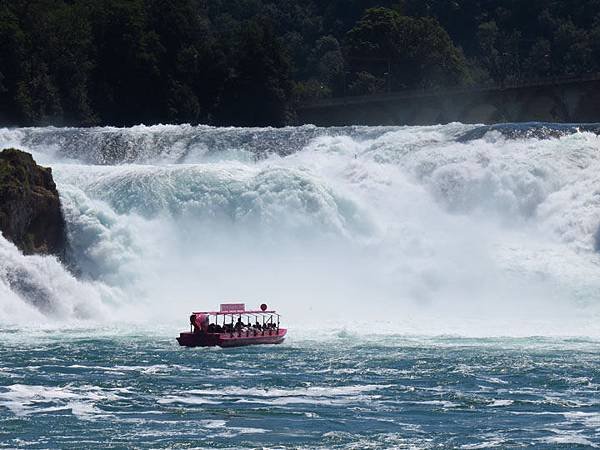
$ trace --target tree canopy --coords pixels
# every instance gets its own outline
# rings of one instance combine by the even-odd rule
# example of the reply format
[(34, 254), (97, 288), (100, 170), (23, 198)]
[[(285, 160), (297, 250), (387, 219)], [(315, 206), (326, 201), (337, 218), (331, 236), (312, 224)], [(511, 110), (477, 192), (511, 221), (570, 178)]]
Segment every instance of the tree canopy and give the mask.
[(139, 123), (200, 123), (243, 126), (280, 125), (291, 122), (296, 101), (334, 96), (369, 94), (404, 89), (426, 89), (479, 84), (498, 84), (565, 75), (571, 76), (600, 71), (600, 0), (135, 0), (0, 0), (0, 125), (131, 125)]

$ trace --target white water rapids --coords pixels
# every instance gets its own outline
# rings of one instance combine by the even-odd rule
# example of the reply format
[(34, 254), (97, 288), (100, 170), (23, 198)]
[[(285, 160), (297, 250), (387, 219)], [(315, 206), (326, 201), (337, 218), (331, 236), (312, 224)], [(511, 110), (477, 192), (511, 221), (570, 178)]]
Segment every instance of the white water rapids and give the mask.
[(246, 129), (176, 126), (80, 129), (0, 129), (0, 148), (15, 147), (31, 152), (39, 164), (51, 166), (63, 203), (75, 269), (69, 271), (52, 257), (25, 256), (0, 236), (0, 323), (20, 326), (35, 323), (77, 324), (126, 322), (180, 322), (184, 329), (190, 310), (215, 308), (223, 300), (240, 300), (252, 305), (265, 301), (285, 314), (288, 323), (296, 327), (334, 322), (352, 331), (476, 335), (600, 335), (600, 136), (577, 130), (545, 136), (543, 127), (532, 134), (526, 124), (499, 130), (459, 124), (429, 127), (383, 127)]

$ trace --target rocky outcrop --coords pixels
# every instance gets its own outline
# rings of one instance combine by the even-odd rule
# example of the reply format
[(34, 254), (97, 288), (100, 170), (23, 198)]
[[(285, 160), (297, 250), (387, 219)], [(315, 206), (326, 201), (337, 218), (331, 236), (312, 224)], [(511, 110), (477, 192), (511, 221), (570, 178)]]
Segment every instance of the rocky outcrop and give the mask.
[(61, 208), (60, 199), (52, 175), (51, 169), (38, 166), (30, 154), (14, 149), (5, 149), (0, 154), (0, 230), (5, 238), (11, 241), (25, 254), (53, 254), (64, 260), (67, 245), (65, 223)]

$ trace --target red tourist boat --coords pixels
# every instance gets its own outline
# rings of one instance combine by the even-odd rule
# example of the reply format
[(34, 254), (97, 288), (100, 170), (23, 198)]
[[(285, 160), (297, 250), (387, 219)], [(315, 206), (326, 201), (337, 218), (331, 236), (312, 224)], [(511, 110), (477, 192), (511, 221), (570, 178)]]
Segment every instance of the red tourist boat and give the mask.
[(206, 312), (193, 312), (190, 317), (190, 332), (181, 332), (177, 340), (180, 345), (188, 347), (207, 346), (235, 347), (239, 346), (263, 344), (279, 344), (284, 341), (287, 330), (280, 327), (280, 315), (273, 310), (268, 310), (266, 304), (262, 304), (259, 310), (246, 310), (243, 302), (233, 304), (220, 304), (220, 311)]

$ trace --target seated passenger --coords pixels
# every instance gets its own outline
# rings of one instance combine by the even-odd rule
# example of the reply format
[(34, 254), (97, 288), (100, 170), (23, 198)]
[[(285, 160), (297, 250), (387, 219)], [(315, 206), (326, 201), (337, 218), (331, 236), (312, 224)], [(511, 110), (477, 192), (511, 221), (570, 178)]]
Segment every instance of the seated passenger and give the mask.
[(235, 329), (237, 330), (241, 330), (244, 326), (244, 324), (241, 320), (241, 316), (237, 321), (235, 325)]

